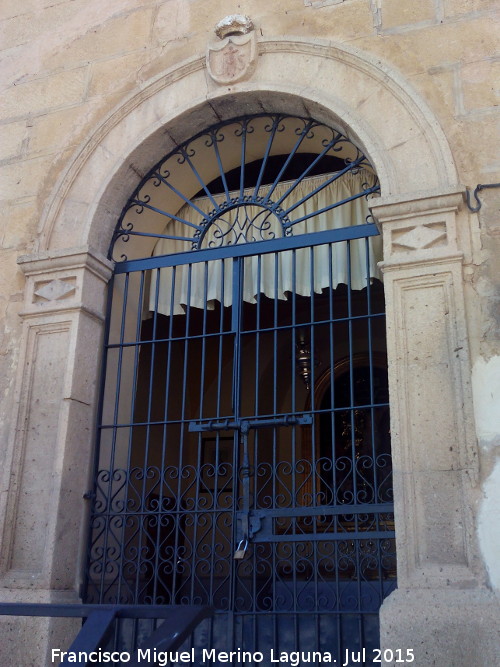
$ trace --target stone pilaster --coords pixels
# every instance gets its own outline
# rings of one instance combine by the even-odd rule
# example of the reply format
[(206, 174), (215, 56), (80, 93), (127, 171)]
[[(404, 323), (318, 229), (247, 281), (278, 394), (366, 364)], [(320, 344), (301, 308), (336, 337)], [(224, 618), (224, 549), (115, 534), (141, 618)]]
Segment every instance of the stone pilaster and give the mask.
[[(60, 252), (20, 258), (19, 264), (26, 276), (22, 349), (18, 372), (17, 417), (9, 445), (8, 460), (2, 487), (2, 517), (0, 555), (0, 598), (4, 601), (45, 602), (78, 600), (83, 542), (86, 522), (86, 501), (82, 498), (89, 485), (98, 371), (105, 309), (105, 288), (112, 271), (111, 263), (84, 247)], [(49, 621), (45, 619), (3, 619), (0, 625), (0, 663), (5, 664), (43, 664), (48, 650), (75, 634), (67, 630), (69, 621)]]
[[(463, 207), (462, 192), (446, 192), (410, 201), (376, 199), (371, 208), (383, 235), (384, 251), (383, 271), (386, 302), (395, 510), (398, 562), (398, 589), (384, 603), (381, 612), (381, 642), (385, 648), (415, 649), (415, 665), (448, 664), (492, 664), (481, 657), (478, 649), (489, 641), (476, 639), (492, 625), (471, 624), (470, 611), (484, 606), (483, 613), (498, 613), (495, 600), (484, 587), (484, 575), (479, 561), (473, 527), (473, 506), (478, 464), (470, 382), (470, 366), (463, 293), (463, 260), (467, 245), (458, 222)], [(449, 662), (449, 657), (467, 655), (465, 662)], [(475, 627), (473, 643), (466, 627)]]

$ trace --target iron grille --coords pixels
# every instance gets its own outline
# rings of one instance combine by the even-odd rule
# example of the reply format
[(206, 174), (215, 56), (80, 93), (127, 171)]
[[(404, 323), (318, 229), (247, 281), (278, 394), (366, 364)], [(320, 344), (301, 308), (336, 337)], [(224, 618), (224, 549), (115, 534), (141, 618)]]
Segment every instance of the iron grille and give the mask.
[[(269, 664), (270, 651), (328, 651), (338, 660), (346, 651), (378, 646), (378, 611), (383, 599), (396, 587), (395, 554), (383, 288), (376, 276), (373, 246), (378, 230), (363, 217), (356, 226), (291, 236), (290, 209), (259, 207), (278, 218), (281, 232), (255, 237), (254, 217), (246, 216), (253, 231), (229, 244), (216, 234), (229, 207), (244, 211), (249, 202), (242, 200), (247, 142), (253, 118), (227, 124), (241, 141), (240, 197), (231, 202), (230, 184), (216, 148), (225, 137), (222, 127), (214, 128), (179, 149), (148, 175), (131, 199), (118, 226), (115, 241), (147, 234), (124, 222), (130, 209), (138, 217), (148, 208), (144, 188), (160, 186), (158, 175), (171, 158), (194, 167), (195, 144), (214, 151), (223, 187), (223, 201), (185, 240), (193, 250), (117, 263), (110, 301), (85, 596), (89, 603), (212, 605), (217, 614), (194, 634), (190, 643), (201, 656), (202, 649), (258, 651)], [(251, 206), (263, 204), (259, 193), (280, 127), (292, 121), (274, 115), (268, 130), (264, 123), (264, 157), (255, 172)], [(274, 173), (274, 191), (301, 145), (312, 134), (313, 121), (300, 120), (292, 148)], [(374, 190), (373, 185), (354, 197), (322, 207), (329, 212)], [(367, 161), (356, 148), (357, 158), (347, 157), (348, 171)], [(302, 162), (298, 182), (312, 170)], [(342, 137), (324, 145), (335, 152)], [(211, 233), (214, 243), (202, 245)], [(170, 224), (181, 216), (169, 215)]]

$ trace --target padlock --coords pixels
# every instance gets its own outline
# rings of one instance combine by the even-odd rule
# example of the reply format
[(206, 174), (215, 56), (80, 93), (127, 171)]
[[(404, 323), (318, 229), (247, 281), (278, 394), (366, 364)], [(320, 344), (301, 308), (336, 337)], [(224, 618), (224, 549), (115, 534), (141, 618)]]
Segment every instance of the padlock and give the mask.
[(243, 559), (245, 557), (246, 551), (248, 547), (248, 539), (241, 539), (234, 554), (234, 559), (239, 560)]

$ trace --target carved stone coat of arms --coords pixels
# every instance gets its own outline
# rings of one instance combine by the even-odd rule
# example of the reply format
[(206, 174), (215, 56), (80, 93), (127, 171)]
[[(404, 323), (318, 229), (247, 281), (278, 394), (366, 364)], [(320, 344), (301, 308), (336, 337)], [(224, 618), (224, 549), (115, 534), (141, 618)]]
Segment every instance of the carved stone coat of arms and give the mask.
[[(210, 75), (217, 83), (224, 84), (234, 83), (248, 77), (252, 74), (256, 64), (256, 40), (253, 25), (250, 31), (244, 33), (241, 28), (215, 42), (209, 43), (207, 57), (207, 68)], [(223, 31), (218, 31), (218, 36), (223, 35)]]

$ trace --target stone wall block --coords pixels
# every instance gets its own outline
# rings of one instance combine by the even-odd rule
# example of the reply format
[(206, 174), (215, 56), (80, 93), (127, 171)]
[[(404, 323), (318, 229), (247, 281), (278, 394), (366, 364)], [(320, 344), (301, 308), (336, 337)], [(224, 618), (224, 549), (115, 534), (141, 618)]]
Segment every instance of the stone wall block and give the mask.
[(432, 21), (435, 17), (435, 5), (434, 0), (422, 0), (418, 2), (411, 0), (382, 0), (381, 5), (382, 28), (386, 29), (418, 23), (424, 21)]
[(23, 149), (23, 143), (27, 134), (27, 126), (26, 121), (18, 121), (20, 122), (10, 123), (2, 127), (2, 131), (0, 137), (0, 160), (6, 160), (20, 155)]
[(25, 116), (78, 103), (83, 99), (87, 84), (87, 66), (55, 73), (45, 77), (31, 80), (11, 87), (3, 92), (2, 103), (2, 117), (5, 118)]
[(146, 8), (141, 8), (124, 15), (108, 18), (79, 35), (70, 42), (48, 53), (43, 63), (47, 70), (78, 65), (78, 64), (121, 54), (147, 47), (149, 42), (153, 11), (150, 7)]
[(123, 56), (119, 56), (107, 60), (94, 63), (92, 67), (91, 80), (89, 85), (88, 96), (91, 97), (98, 95), (107, 95), (112, 91), (118, 90), (122, 91), (134, 89), (137, 85), (138, 76), (142, 66), (149, 61), (145, 50)]
[[(190, 7), (186, 7), (186, 3), (181, 0), (172, 0), (167, 3), (163, 3), (158, 7), (158, 11), (154, 23), (154, 35), (159, 44), (164, 44), (183, 39), (193, 31), (194, 26), (191, 26), (191, 21), (201, 14), (202, 12), (192, 12)], [(220, 17), (224, 16), (224, 8), (220, 7)]]
[(472, 14), (478, 12), (498, 9), (498, 4), (497, 0), (443, 0), (444, 13), (445, 17), (456, 17), (462, 15)]
[(24, 0), (21, 6), (18, 0), (3, 0), (2, 5), (2, 12), (4, 19), (7, 19), (18, 16), (21, 14), (29, 14), (37, 9), (40, 5), (40, 0)]
[[(0, 204), (0, 219), (7, 215), (11, 225), (0, 225), (0, 244), (3, 249), (25, 248), (35, 229), (39, 213), (34, 197), (33, 199), (24, 199), (19, 202), (12, 202)], [(11, 281), (13, 274), (9, 271), (5, 277), (0, 277), (0, 285), (6, 279)]]
[(85, 111), (85, 107), (78, 106), (47, 113), (38, 116), (30, 121), (30, 129), (28, 150), (30, 154), (45, 153), (56, 150), (60, 151), (64, 148), (75, 145), (74, 133), (79, 127), (81, 123), (80, 114)]
[(3, 165), (0, 169), (0, 198), (6, 200), (12, 200), (35, 196), (40, 192), (41, 185), (49, 172), (54, 159), (48, 156), (29, 160), (21, 160)]
[(497, 55), (497, 60), (492, 60), (488, 59), (464, 65), (460, 71), (462, 86), (464, 107), (466, 112), (487, 109), (500, 113), (500, 87), (497, 82), (500, 80), (500, 55)]
[(89, 3), (85, 0), (23, 0), (22, 4), (17, 2), (17, 12), (4, 11), (2, 2), (2, 16), (3, 20), (0, 24), (1, 45), (6, 49), (33, 42), (43, 36), (51, 33), (54, 41), (54, 30), (56, 26), (64, 25), (67, 33), (71, 29), (73, 21), (77, 21), (80, 27), (86, 23), (81, 11)]

